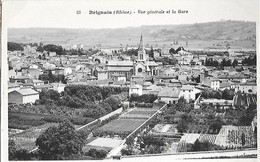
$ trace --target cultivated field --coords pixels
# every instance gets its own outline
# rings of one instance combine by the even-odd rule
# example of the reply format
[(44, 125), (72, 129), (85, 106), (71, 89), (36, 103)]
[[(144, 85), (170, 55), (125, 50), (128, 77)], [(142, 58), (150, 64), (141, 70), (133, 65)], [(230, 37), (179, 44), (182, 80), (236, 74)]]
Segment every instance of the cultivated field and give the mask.
[(59, 124), (55, 123), (48, 123), (43, 125), (35, 127), (32, 127), (20, 133), (14, 134), (9, 136), (10, 139), (14, 140), (15, 144), (16, 142), (17, 147), (22, 149), (31, 150), (35, 148), (36, 147), (35, 142), (39, 135), (41, 134), (47, 129), (51, 126), (56, 126)]
[(128, 119), (120, 118), (122, 119), (118, 119), (111, 122), (98, 129), (99, 130), (102, 132), (109, 132), (120, 135), (127, 135), (131, 133), (133, 131), (145, 121), (147, 120), (145, 119)]

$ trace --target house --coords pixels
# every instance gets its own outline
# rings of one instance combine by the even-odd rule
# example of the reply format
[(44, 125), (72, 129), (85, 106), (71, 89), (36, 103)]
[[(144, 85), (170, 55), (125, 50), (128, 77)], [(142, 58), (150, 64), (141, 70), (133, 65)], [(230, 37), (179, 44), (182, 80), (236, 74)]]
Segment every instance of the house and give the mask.
[(49, 57), (53, 57), (57, 55), (56, 52), (48, 52)]
[(29, 68), (27, 72), (27, 75), (30, 77), (37, 79), (39, 78), (39, 74), (40, 75), (44, 72), (42, 70), (33, 68)]
[(53, 89), (59, 92), (59, 93), (63, 92), (66, 86), (66, 84), (58, 83), (51, 83), (50, 85), (52, 86), (52, 90)]
[(20, 87), (20, 85), (16, 83), (12, 83), (8, 82), (8, 93), (16, 90), (20, 90), (21, 85)]
[(126, 76), (123, 74), (113, 74), (112, 76), (111, 74), (111, 79), (114, 81), (126, 81)]
[(158, 101), (160, 102), (164, 102), (169, 104), (173, 103), (173, 104), (177, 103), (177, 102), (180, 97), (180, 90), (176, 88), (174, 89), (167, 87), (164, 88), (159, 91), (158, 97)]
[(35, 79), (33, 79), (28, 82), (33, 84), (33, 86), (35, 86), (44, 85), (44, 81)]
[(126, 80), (130, 80), (130, 78), (133, 73), (133, 62), (129, 61), (108, 61), (107, 66), (108, 79), (111, 79), (112, 77), (112, 75), (119, 74), (124, 75), (126, 78)]
[(219, 90), (223, 91), (223, 90), (227, 89), (230, 90), (232, 86), (232, 84), (228, 82), (221, 82), (220, 85)]
[(240, 83), (235, 85), (235, 92), (241, 91), (243, 93), (251, 93), (256, 94), (257, 92), (257, 86), (256, 82), (246, 82), (244, 83)]
[(228, 107), (233, 105), (233, 100), (218, 99), (203, 99), (199, 102), (202, 104), (202, 103), (207, 104), (211, 104), (215, 106), (219, 105), (220, 106), (225, 107), (223, 108), (228, 108)]
[(18, 104), (35, 103), (35, 101), (39, 99), (39, 92), (36, 91), (32, 89), (22, 89), (18, 90), (15, 90), (11, 92), (8, 93), (8, 103)]
[(17, 76), (14, 78), (9, 78), (11, 83), (28, 83), (30, 81), (30, 77), (21, 76)]
[(97, 72), (97, 76), (98, 80), (104, 80), (108, 79), (108, 72), (109, 71), (105, 70), (100, 69), (100, 70), (95, 71)]
[(180, 95), (184, 97), (184, 99), (188, 100), (186, 101), (195, 100), (196, 98), (196, 94), (200, 93), (200, 90), (194, 88), (196, 87), (192, 85), (183, 85), (181, 89), (181, 91)]
[(162, 88), (161, 86), (157, 86), (156, 84), (153, 84), (147, 87), (143, 88), (143, 94), (151, 94), (158, 95)]
[(211, 88), (215, 90), (218, 90), (220, 87), (220, 80), (215, 78), (211, 79)]
[(49, 84), (39, 84), (41, 85), (36, 85), (32, 87), (37, 91), (40, 92), (44, 90), (48, 90), (52, 88), (53, 87)]
[(139, 96), (142, 95), (142, 86), (137, 84), (133, 84), (135, 85), (130, 85), (129, 92), (129, 96), (131, 96), (133, 94), (138, 94)]

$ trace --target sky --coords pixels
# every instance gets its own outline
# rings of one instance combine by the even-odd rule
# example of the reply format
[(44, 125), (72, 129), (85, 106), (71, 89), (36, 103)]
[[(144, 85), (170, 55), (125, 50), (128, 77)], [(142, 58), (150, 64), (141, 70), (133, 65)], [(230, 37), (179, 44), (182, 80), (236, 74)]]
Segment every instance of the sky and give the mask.
[[(4, 1), (3, 6), (4, 25), (8, 28), (26, 28), (31, 27), (54, 28), (114, 28), (133, 27), (145, 25), (188, 24), (226, 20), (258, 21), (258, 8), (259, 7), (258, 0), (179, 0), (144, 0), (140, 1), (136, 0), (97, 0), (93, 1), (87, 0), (75, 0), (71, 1), (65, 0), (36, 0), (32, 1), (16, 0), (11, 0), (7, 1)], [(96, 11), (119, 10), (132, 11), (132, 15), (89, 15), (89, 10)], [(189, 12), (185, 14), (154, 14), (150, 15), (144, 14), (137, 14), (138, 10), (148, 11), (153, 10), (159, 10), (170, 11), (186, 10)], [(80, 10), (81, 14), (75, 13)]]

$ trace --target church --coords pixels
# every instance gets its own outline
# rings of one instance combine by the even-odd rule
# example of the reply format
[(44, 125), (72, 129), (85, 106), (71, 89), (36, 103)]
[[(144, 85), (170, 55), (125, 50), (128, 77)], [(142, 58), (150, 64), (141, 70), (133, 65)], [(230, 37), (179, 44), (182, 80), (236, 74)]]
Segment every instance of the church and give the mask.
[(146, 53), (144, 46), (143, 40), (141, 34), (140, 42), (138, 50), (138, 57), (134, 64), (134, 74), (137, 76), (144, 76), (142, 77), (149, 76), (153, 76), (158, 74), (157, 69), (158, 69), (158, 65), (157, 63), (153, 61), (149, 61), (149, 55), (147, 54)]
[(144, 78), (147, 76), (154, 76), (158, 74), (158, 65), (157, 63), (153, 61), (149, 61), (149, 55), (147, 54), (146, 53), (143, 42), (142, 36), (141, 34), (140, 42), (138, 50), (138, 56), (136, 60), (130, 61), (119, 61), (111, 60), (107, 62), (105, 69), (98, 71), (97, 70), (98, 76), (104, 73), (104, 77), (98, 77), (98, 80), (108, 79), (117, 80), (119, 79), (113, 79), (116, 77), (118, 78), (120, 75), (120, 78), (124, 77), (126, 81), (130, 80), (130, 78), (135, 77), (140, 78)]

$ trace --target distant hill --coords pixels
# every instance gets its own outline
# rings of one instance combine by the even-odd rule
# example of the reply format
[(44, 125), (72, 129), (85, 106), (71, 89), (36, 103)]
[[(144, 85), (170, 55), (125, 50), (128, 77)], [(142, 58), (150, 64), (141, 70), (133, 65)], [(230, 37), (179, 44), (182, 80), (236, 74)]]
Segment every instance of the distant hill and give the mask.
[(137, 45), (139, 41), (141, 33), (142, 33), (144, 41), (147, 46), (160, 47), (167, 47), (174, 46), (174, 41), (178, 41), (178, 45), (186, 46), (193, 48), (200, 48), (213, 47), (218, 48), (225, 47), (228, 42), (231, 47), (251, 48), (255, 48), (256, 38), (256, 22), (232, 21), (217, 21), (219, 22), (214, 22), (180, 25), (160, 25), (150, 26), (132, 27), (113, 29), (71, 29), (49, 28), (13, 28), (8, 30), (8, 41), (19, 43), (37, 43), (42, 42), (46, 44), (52, 43), (67, 46), (75, 44), (82, 44), (88, 47), (98, 46), (103, 47), (117, 47), (129, 45)]

